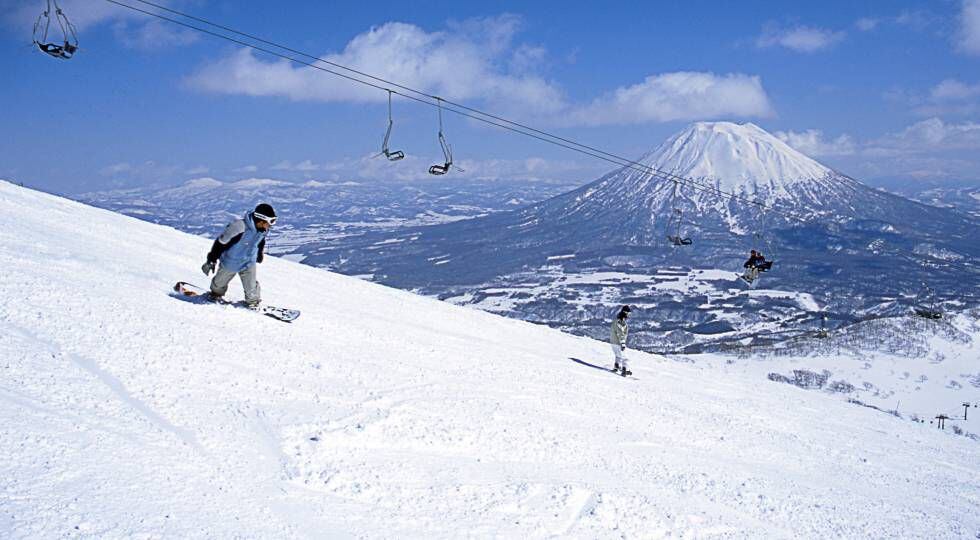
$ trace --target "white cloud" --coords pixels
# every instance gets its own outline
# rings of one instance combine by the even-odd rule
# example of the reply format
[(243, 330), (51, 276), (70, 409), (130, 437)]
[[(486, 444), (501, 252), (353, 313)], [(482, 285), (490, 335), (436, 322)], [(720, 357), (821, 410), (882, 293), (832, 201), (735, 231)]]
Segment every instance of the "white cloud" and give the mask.
[(306, 160), (299, 163), (294, 166), (294, 170), (302, 172), (306, 172), (319, 170), (320, 166), (314, 163), (310, 160)]
[(804, 154), (823, 157), (834, 167), (855, 176), (939, 178), (980, 178), (980, 124), (972, 122), (948, 123), (935, 117), (909, 125), (902, 129), (871, 139), (859, 141), (845, 134), (831, 140), (826, 140), (822, 130), (811, 129), (800, 132), (777, 132), (773, 134)]
[[(353, 38), (341, 53), (324, 55), (323, 59), (454, 100), (479, 99), (498, 102), (517, 102), (528, 110), (555, 111), (563, 104), (563, 96), (556, 87), (539, 76), (505, 70), (500, 66), (511, 63), (511, 53), (518, 54), (513, 60), (516, 66), (523, 69), (542, 56), (532, 48), (513, 47), (513, 38), (520, 21), (515, 16), (504, 15), (498, 17), (472, 20), (454, 24), (447, 31), (427, 32), (415, 25), (393, 22), (374, 28)], [(387, 98), (382, 91), (329, 75), (311, 67), (295, 65), (287, 60), (269, 61), (258, 58), (247, 48), (202, 68), (186, 80), (193, 87), (211, 92), (260, 96), (283, 96), (294, 100), (379, 102)]]
[(114, 33), (118, 40), (128, 47), (149, 52), (192, 44), (199, 40), (200, 34), (188, 29), (181, 28), (167, 22), (159, 20), (150, 20), (145, 22), (134, 23), (121, 21), (114, 25)]
[(521, 45), (513, 52), (510, 62), (511, 71), (518, 73), (526, 73), (531, 72), (540, 67), (547, 57), (547, 50), (541, 46)]
[[(522, 179), (540, 181), (587, 181), (605, 172), (608, 166), (600, 162), (588, 161), (581, 163), (576, 161), (554, 160), (537, 157), (523, 159), (457, 159), (456, 166), (446, 178), (456, 180)], [(410, 154), (395, 164), (373, 154), (368, 156), (329, 162), (321, 167), (323, 179), (335, 182), (354, 180), (391, 180), (408, 182), (430, 180), (435, 178), (427, 172), (430, 165), (442, 162), (441, 155), (425, 156)]]
[(980, 83), (976, 84), (964, 83), (955, 79), (946, 79), (931, 89), (927, 98), (919, 99), (913, 110), (918, 114), (925, 117), (942, 116), (963, 116), (968, 117), (980, 112)]
[[(449, 30), (429, 33), (416, 26), (402, 23), (388, 23), (354, 37), (341, 53), (323, 56), (327, 60), (453, 100), (477, 100), (486, 103), (497, 112), (520, 114), (543, 123), (567, 125), (627, 124), (727, 117), (764, 117), (773, 115), (773, 109), (758, 77), (740, 74), (716, 75), (710, 73), (682, 72), (651, 75), (639, 84), (621, 87), (585, 106), (568, 103), (561, 88), (536, 74), (548, 58), (544, 47), (513, 44), (520, 20), (508, 15), (451, 24)], [(387, 98), (383, 92), (283, 60), (269, 61), (257, 57), (252, 51), (245, 48), (199, 70), (185, 80), (192, 87), (209, 92), (258, 96), (282, 96), (294, 100), (350, 102), (381, 102)]]
[(828, 48), (842, 41), (846, 37), (846, 32), (803, 26), (797, 26), (790, 28), (783, 28), (775, 24), (769, 24), (764, 27), (763, 32), (756, 40), (756, 47), (763, 48), (781, 46), (799, 52), (811, 53)]
[(239, 172), (250, 173), (258, 171), (258, 166), (254, 165), (245, 165), (247, 166), (240, 167), (233, 170), (233, 172)]
[(931, 89), (930, 95), (935, 101), (955, 100), (962, 100), (980, 97), (980, 83), (972, 85), (964, 83), (954, 79), (946, 79), (941, 82)]
[(938, 151), (971, 150), (980, 149), (980, 123), (968, 122), (956, 124), (945, 123), (938, 118), (931, 118), (916, 123), (900, 131), (885, 135), (871, 142), (866, 152), (873, 155), (892, 155), (900, 153), (917, 153)]
[[(271, 166), (269, 170), (282, 171), (293, 171), (306, 173), (321, 170), (321, 165), (315, 163), (308, 159), (295, 164), (288, 160), (281, 161)], [(239, 172), (253, 172), (258, 168), (254, 166), (249, 166), (235, 170)]]
[[(101, 0), (61, 0), (59, 4), (71, 23), (80, 31), (109, 20), (133, 19), (140, 15), (136, 12), (122, 8)], [(32, 0), (9, 0), (0, 3), (0, 11), (5, 12), (4, 21), (13, 26), (20, 26), (25, 25), (29, 32), (34, 22), (45, 7), (45, 3)], [(52, 25), (56, 24), (52, 19)]]
[(858, 19), (855, 23), (855, 26), (861, 31), (867, 32), (875, 29), (879, 25), (880, 21), (879, 19), (866, 17)]
[(795, 132), (791, 131), (785, 132), (780, 131), (773, 134), (793, 148), (808, 156), (834, 156), (853, 155), (856, 151), (856, 143), (850, 135), (843, 134), (832, 140), (825, 140), (822, 130), (810, 129), (802, 132)]
[(903, 10), (899, 15), (894, 18), (894, 22), (900, 26), (904, 26), (916, 31), (923, 31), (927, 29), (931, 26), (937, 25), (943, 22), (941, 17), (928, 11), (920, 10), (913, 11), (909, 10)]
[(963, 0), (959, 23), (959, 28), (957, 36), (957, 43), (959, 50), (968, 54), (980, 55), (980, 0)]
[(121, 162), (108, 165), (99, 170), (100, 175), (109, 179), (109, 186), (120, 187), (128, 185), (149, 185), (155, 183), (173, 182), (187, 174), (185, 166), (163, 164), (152, 160), (139, 163)]
[(199, 175), (206, 174), (210, 172), (210, 168), (204, 165), (200, 165), (189, 169), (184, 173), (191, 175)]
[(574, 125), (609, 125), (719, 118), (724, 117), (768, 117), (775, 114), (759, 77), (740, 74), (716, 75), (711, 73), (693, 72), (676, 72), (647, 77), (643, 82), (632, 86), (619, 88), (585, 106), (576, 108), (565, 114), (563, 123)]
[(112, 164), (104, 167), (100, 170), (100, 174), (104, 176), (112, 176), (131, 171), (133, 170), (133, 166), (125, 161), (120, 163)]
[(926, 92), (896, 88), (884, 93), (884, 99), (923, 118), (957, 116), (964, 117), (972, 117), (980, 112), (980, 83), (966, 83), (956, 79), (946, 79), (937, 84)]

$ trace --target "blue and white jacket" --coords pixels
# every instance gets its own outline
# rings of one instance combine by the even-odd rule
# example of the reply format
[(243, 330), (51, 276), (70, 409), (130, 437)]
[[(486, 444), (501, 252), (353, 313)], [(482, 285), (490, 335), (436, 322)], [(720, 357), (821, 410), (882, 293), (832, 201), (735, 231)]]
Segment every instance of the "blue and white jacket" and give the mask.
[(207, 257), (208, 262), (215, 262), (220, 260), (221, 267), (232, 272), (240, 272), (263, 261), (265, 242), (267, 232), (258, 230), (255, 225), (255, 221), (251, 211), (245, 215), (244, 219), (237, 219), (229, 224), (222, 233), (215, 241)]

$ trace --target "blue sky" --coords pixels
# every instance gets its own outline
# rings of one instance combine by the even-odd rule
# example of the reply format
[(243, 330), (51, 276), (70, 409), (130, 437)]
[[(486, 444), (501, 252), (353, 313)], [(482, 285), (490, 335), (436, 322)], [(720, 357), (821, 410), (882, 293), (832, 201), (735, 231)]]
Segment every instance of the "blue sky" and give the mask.
[[(355, 3), (170, 0), (166, 5), (480, 108), (494, 111), (625, 156), (640, 156), (690, 122), (700, 120), (753, 121), (814, 158), (858, 178), (980, 179), (980, 0), (917, 2), (617, 2), (572, 4), (565, 2), (385, 2)], [(0, 0), (0, 67), (5, 75), (0, 91), (0, 176), (54, 191), (71, 193), (111, 187), (179, 183), (202, 175), (224, 180), (252, 177), (331, 180), (370, 179), (423, 180), (429, 164), (439, 161), (435, 110), (396, 99), (392, 147), (406, 151), (410, 158), (393, 165), (375, 158), (386, 124), (385, 94), (136, 14), (101, 0), (61, 0), (63, 9), (79, 28), (81, 51), (70, 62), (51, 59), (29, 46), (33, 20), (42, 9), (42, 0)], [(610, 168), (608, 164), (447, 115), (446, 133), (465, 172), (459, 178), (520, 177), (587, 181)]]

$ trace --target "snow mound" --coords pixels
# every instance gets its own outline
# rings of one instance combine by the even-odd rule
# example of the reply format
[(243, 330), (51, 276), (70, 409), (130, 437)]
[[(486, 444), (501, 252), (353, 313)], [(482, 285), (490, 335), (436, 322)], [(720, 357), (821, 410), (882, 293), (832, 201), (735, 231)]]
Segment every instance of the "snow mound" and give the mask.
[(178, 186), (163, 190), (161, 193), (166, 197), (180, 196), (197, 195), (210, 190), (216, 189), (224, 185), (222, 181), (209, 177), (202, 177), (192, 179)]
[(772, 188), (809, 180), (820, 179), (830, 175), (833, 171), (799, 152), (763, 129), (751, 123), (738, 124), (727, 122), (699, 122), (691, 125), (669, 138), (650, 154), (641, 160), (646, 165), (684, 177), (718, 181), (721, 189), (755, 192), (762, 186)]
[(291, 183), (285, 181), (267, 178), (248, 178), (228, 184), (235, 189), (251, 189), (275, 186), (289, 185)]
[[(980, 485), (976, 442), (819, 394), (717, 369), (629, 351), (636, 380), (611, 375), (609, 345), (270, 257), (258, 269), (266, 302), (302, 310), (303, 316), (291, 326), (235, 307), (191, 304), (167, 294), (175, 280), (207, 281), (197, 273), (211, 240), (0, 182), (0, 211), (8, 224), (0, 229), (0, 496), (0, 538), (213, 537), (583, 537), (965, 537), (980, 529)], [(237, 280), (228, 296), (240, 300)]]
[(211, 189), (219, 187), (223, 185), (222, 181), (209, 177), (198, 178), (192, 179), (184, 183), (182, 187), (200, 189)]

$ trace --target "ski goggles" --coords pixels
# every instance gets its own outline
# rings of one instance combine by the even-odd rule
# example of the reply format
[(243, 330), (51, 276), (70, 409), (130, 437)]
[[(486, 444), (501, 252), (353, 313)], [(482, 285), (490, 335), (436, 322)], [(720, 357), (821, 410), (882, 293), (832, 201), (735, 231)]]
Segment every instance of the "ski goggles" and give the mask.
[(275, 224), (277, 220), (276, 216), (269, 217), (259, 213), (253, 212), (255, 218), (268, 223), (271, 225)]

